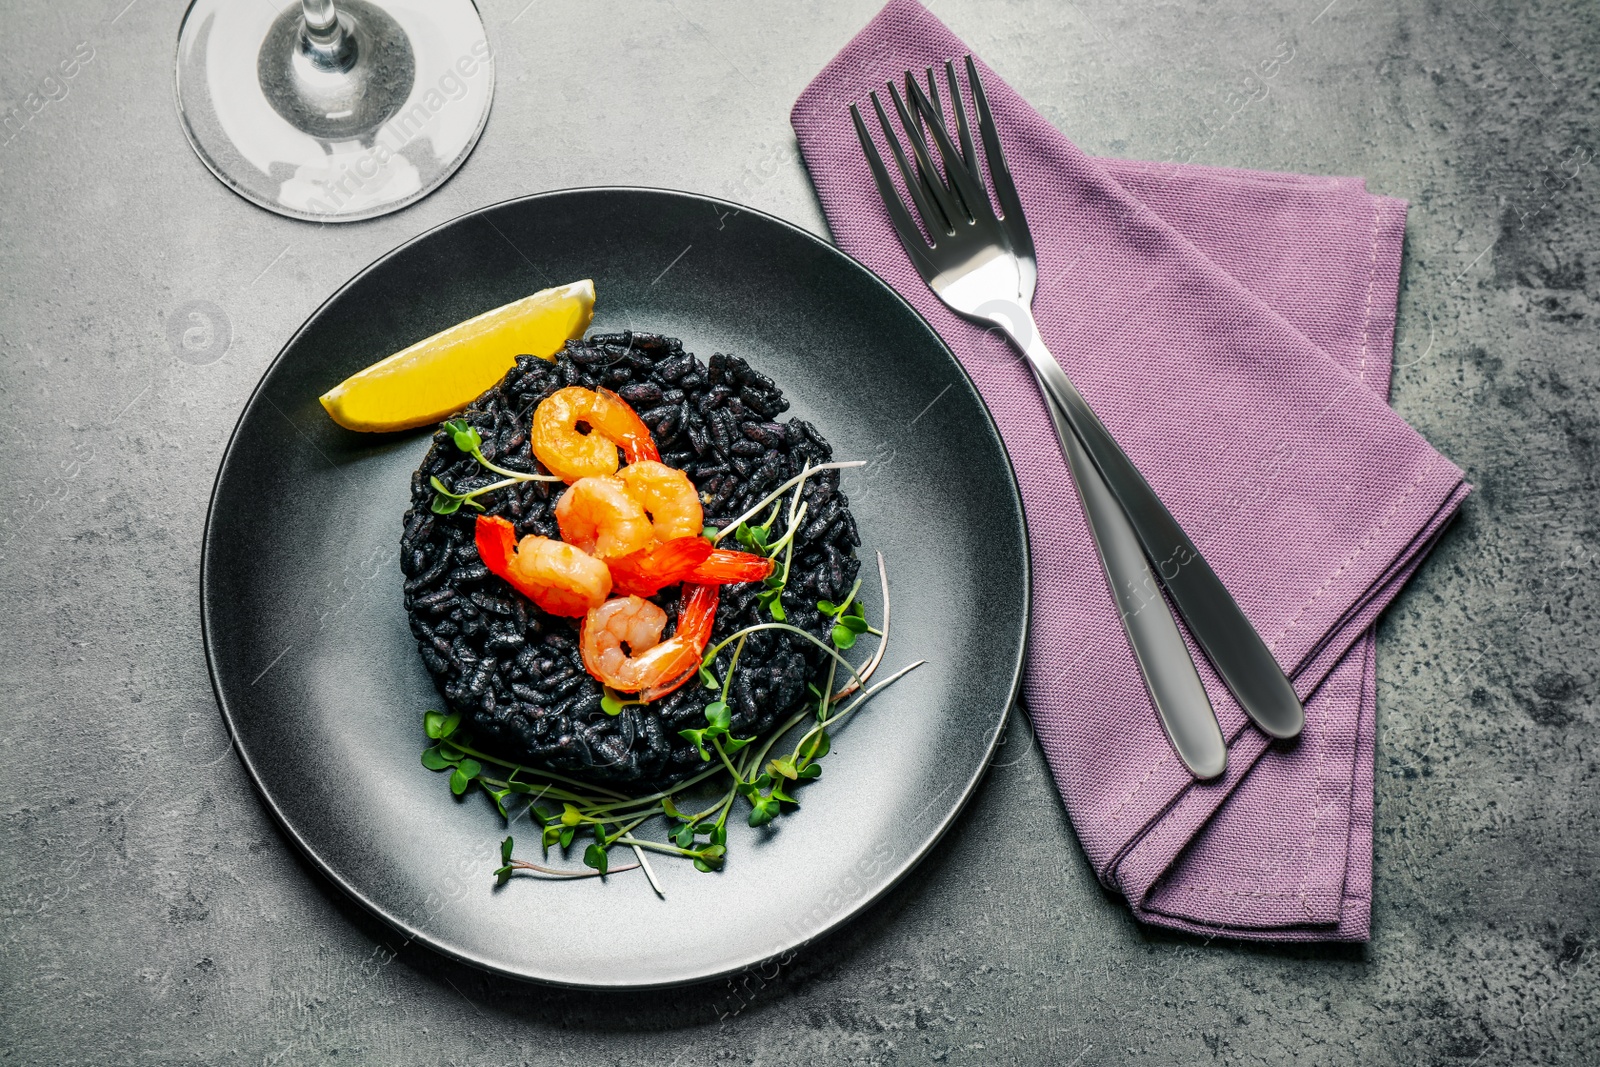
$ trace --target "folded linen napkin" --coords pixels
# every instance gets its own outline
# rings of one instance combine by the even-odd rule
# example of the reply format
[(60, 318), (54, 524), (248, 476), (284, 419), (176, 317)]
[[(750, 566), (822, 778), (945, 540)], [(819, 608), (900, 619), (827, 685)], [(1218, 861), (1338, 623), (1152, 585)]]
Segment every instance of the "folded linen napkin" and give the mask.
[(1405, 202), (1367, 194), (1363, 181), (1088, 158), (985, 66), (982, 78), (1039, 253), (1034, 315), (1053, 353), (1216, 570), (1306, 699), (1307, 727), (1297, 742), (1273, 743), (1250, 723), (1197, 649), (1190, 645), (1229, 744), (1228, 771), (1216, 781), (1196, 784), (1172, 754), (1141, 681), (1041, 398), (1023, 362), (1000, 337), (950, 313), (924, 285), (894, 236), (846, 110), (903, 73), (964, 56), (969, 50), (915, 0), (893, 0), (803, 91), (790, 119), (835, 239), (915, 306), (955, 351), (995, 415), (1021, 485), (1030, 530), (1035, 602), (1023, 699), (1079, 838), (1102, 883), (1124, 894), (1141, 921), (1197, 932), (1266, 940), (1366, 940), (1370, 925), (1375, 665), (1371, 627), (1468, 493), (1462, 474), (1386, 406)]

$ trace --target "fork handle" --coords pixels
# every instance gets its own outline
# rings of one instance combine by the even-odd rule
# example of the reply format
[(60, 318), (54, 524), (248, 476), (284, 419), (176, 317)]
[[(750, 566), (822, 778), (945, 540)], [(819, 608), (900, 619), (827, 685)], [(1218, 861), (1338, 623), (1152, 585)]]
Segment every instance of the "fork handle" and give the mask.
[(1147, 563), (1141, 544), (1123, 511), (1057, 405), (1046, 402), (1071, 473), (1126, 634), (1160, 722), (1176, 754), (1197, 780), (1213, 779), (1225, 769), (1227, 750), (1215, 714), (1179, 629)]
[(1281, 668), (1230, 593), (1130, 459), (1118, 445), (1046, 346), (1026, 308), (1016, 323), (1001, 323), (1025, 354), (1050, 405), (1068, 423), (1117, 501), (1188, 629), (1251, 720), (1271, 737), (1288, 738), (1298, 735), (1304, 726), (1304, 708)]

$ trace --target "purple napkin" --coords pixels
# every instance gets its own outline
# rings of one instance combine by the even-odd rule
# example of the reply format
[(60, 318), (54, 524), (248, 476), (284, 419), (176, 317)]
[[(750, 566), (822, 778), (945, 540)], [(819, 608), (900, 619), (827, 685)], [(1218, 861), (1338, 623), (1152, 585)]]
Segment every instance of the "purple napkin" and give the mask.
[(1214, 783), (1196, 784), (1171, 752), (1141, 681), (1040, 396), (1022, 361), (1001, 338), (950, 313), (923, 284), (895, 237), (857, 142), (846, 108), (904, 72), (962, 57), (970, 50), (914, 0), (893, 0), (805, 89), (790, 118), (835, 239), (915, 305), (957, 354), (994, 413), (1020, 481), (1031, 533), (1035, 604), (1023, 699), (1081, 842), (1102, 882), (1124, 894), (1141, 921), (1198, 932), (1267, 940), (1366, 940), (1370, 924), (1375, 667), (1371, 627), (1469, 491), (1460, 472), (1386, 406), (1405, 202), (1367, 194), (1362, 181), (1087, 158), (985, 66), (983, 80), (1039, 252), (1039, 283), (1033, 311), (1053, 353), (1216, 570), (1306, 699), (1307, 727), (1298, 742), (1274, 743), (1253, 727), (1199, 652), (1191, 647), (1229, 743), (1228, 772)]

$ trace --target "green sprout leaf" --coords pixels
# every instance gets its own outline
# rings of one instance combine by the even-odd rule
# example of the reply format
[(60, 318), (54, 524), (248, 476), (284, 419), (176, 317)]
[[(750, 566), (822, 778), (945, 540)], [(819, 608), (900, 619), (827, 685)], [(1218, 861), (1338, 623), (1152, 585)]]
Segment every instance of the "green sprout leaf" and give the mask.
[(799, 779), (803, 781), (816, 779), (821, 776), (822, 768), (819, 764), (812, 763), (799, 770)]
[(718, 527), (710, 525), (703, 526), (702, 536), (710, 540), (715, 541), (719, 536), (721, 531)]
[(513, 872), (513, 868), (509, 864), (499, 868), (494, 872), (496, 877), (496, 886), (504, 886)]
[(725, 701), (718, 701), (706, 706), (704, 711), (709, 727), (726, 732), (731, 724), (731, 711)]
[(817, 602), (818, 611), (826, 615), (834, 615), (838, 614), (840, 610), (839, 606), (826, 599), (822, 599)]
[(421, 759), (423, 766), (434, 771), (441, 771), (454, 765), (451, 760), (446, 759), (437, 747), (431, 747), (423, 751)]
[(604, 691), (601, 703), (602, 710), (608, 715), (613, 717), (621, 714), (625, 704), (614, 691), (607, 687)]
[(661, 802), (664, 815), (673, 818), (685, 818), (679, 810), (673, 802), (672, 798), (669, 796), (663, 798)]
[(446, 422), (443, 427), (452, 434), (453, 441), (457, 448), (469, 454), (477, 452), (481, 448), (482, 440), (478, 430), (463, 420), (455, 419)]
[(506, 798), (511, 795), (510, 789), (503, 789), (501, 790), (489, 790), (490, 795), (493, 799), (500, 815), (509, 822), (511, 817), (506, 807)]
[(589, 844), (582, 855), (584, 864), (596, 870), (602, 875), (606, 874), (608, 869), (608, 857), (607, 850), (598, 844)]
[(752, 827), (758, 827), (769, 823), (779, 814), (780, 808), (778, 801), (769, 796), (762, 796), (754, 799), (747, 821), (748, 825)]
[(452, 793), (458, 796), (463, 795), (473, 780), (458, 767), (452, 773), (450, 779), (450, 786)]
[(482, 773), (482, 767), (480, 763), (475, 760), (469, 758), (463, 759), (458, 763), (458, 769), (470, 779), (475, 779)]
[(514, 841), (512, 836), (507, 836), (502, 842), (500, 848), (500, 855), (503, 864), (509, 864), (513, 853)]
[(583, 816), (580, 810), (569, 802), (564, 804), (560, 820), (563, 826), (570, 827), (575, 827), (583, 823)]
[(869, 628), (868, 624), (864, 618), (853, 615), (846, 615), (841, 620), (841, 624), (856, 634), (860, 634), (866, 632)]
[(768, 766), (771, 774), (792, 780), (797, 780), (798, 772), (789, 756), (770, 760)]
[(828, 754), (831, 749), (831, 740), (826, 731), (819, 730), (800, 746), (800, 755), (805, 761), (810, 762), (821, 759)]
[(553, 814), (543, 806), (535, 804), (528, 807), (528, 813), (538, 826), (544, 828), (550, 826), (555, 818)]
[(857, 635), (853, 630), (842, 624), (837, 624), (832, 628), (831, 637), (833, 642), (840, 650), (846, 650), (852, 647), (856, 640)]
[(439, 712), (430, 710), (425, 713), (424, 720), (425, 732), (430, 739), (438, 739), (443, 736), (442, 729), (446, 716)]
[(709, 762), (712, 756), (705, 746), (707, 729), (685, 729), (678, 731), (678, 734), (695, 745), (703, 761)]
[(429, 481), (436, 494), (430, 506), (431, 510), (437, 514), (451, 514), (457, 511), (463, 502), (480, 511), (485, 509), (469, 494), (458, 494), (449, 490), (437, 476), (432, 476)]
[(563, 849), (568, 848), (571, 844), (574, 838), (576, 831), (576, 827), (568, 825), (562, 828), (559, 832), (559, 840), (560, 844)]

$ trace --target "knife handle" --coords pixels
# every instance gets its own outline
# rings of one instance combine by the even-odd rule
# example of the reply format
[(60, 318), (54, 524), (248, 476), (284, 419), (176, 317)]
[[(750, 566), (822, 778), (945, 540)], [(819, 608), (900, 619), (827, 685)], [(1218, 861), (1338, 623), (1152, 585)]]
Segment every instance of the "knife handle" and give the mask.
[(1046, 391), (1047, 407), (1082, 503), (1122, 623), (1160, 721), (1175, 752), (1196, 779), (1215, 778), (1225, 770), (1227, 752), (1217, 719), (1184, 641), (1148, 565), (1137, 535), (1059, 408)]
[(1304, 707), (1268, 647), (1202, 555), (1066, 375), (1041, 338), (1030, 314), (1024, 322), (1029, 334), (1014, 339), (1024, 351), (1044, 393), (1067, 422), (1118, 503), (1188, 629), (1249, 717), (1268, 735), (1279, 738), (1297, 737), (1304, 725)]

